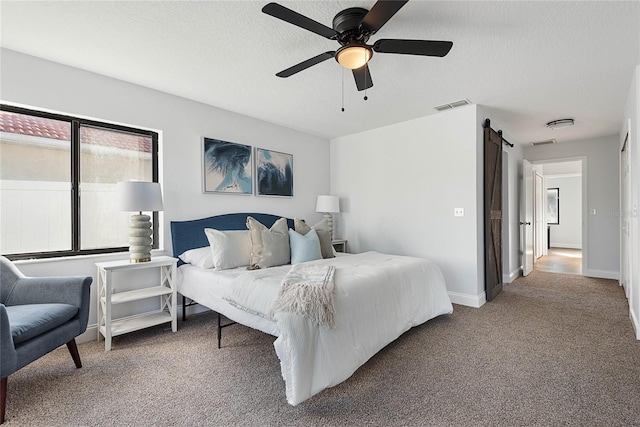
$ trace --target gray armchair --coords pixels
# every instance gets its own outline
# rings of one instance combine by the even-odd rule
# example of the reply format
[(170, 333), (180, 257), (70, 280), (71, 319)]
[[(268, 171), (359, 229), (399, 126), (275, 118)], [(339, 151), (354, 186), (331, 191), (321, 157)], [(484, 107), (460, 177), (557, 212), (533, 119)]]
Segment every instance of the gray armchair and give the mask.
[(0, 416), (0, 424), (4, 422), (5, 417), (8, 376), (37, 359), (66, 343), (77, 368), (82, 366), (75, 339), (86, 330), (89, 312), (91, 277), (26, 277), (5, 257), (0, 256), (0, 373), (1, 377)]

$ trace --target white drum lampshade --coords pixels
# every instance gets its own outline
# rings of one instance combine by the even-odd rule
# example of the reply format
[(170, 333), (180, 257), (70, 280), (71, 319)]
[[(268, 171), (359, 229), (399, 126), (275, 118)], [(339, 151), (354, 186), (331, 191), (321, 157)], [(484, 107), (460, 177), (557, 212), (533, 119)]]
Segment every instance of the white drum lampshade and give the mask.
[(333, 220), (332, 213), (340, 213), (339, 200), (338, 196), (326, 195), (317, 196), (316, 212), (320, 212), (324, 214), (323, 216), (326, 220), (328, 224), (331, 237), (333, 240)]
[(137, 212), (137, 214), (132, 214), (130, 218), (129, 242), (130, 262), (146, 262), (151, 260), (152, 238), (153, 233), (151, 219), (150, 215), (143, 215), (142, 212), (159, 211), (163, 211), (163, 205), (160, 184), (155, 182), (126, 181), (128, 182), (118, 182), (116, 186), (117, 204), (120, 211)]

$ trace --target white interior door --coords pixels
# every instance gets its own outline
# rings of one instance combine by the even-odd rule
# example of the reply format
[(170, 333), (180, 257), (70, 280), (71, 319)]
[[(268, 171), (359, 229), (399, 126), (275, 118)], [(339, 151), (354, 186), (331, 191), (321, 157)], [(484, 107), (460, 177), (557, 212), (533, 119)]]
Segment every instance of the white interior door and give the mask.
[(522, 262), (523, 276), (530, 274), (533, 268), (534, 258), (533, 220), (534, 208), (533, 204), (534, 190), (534, 174), (532, 164), (526, 160), (523, 160), (523, 171), (521, 195), (521, 219), (520, 223), (521, 231)]
[(620, 283), (624, 288), (627, 298), (629, 298), (629, 284), (631, 277), (630, 271), (631, 247), (631, 231), (630, 229), (631, 213), (630, 205), (631, 195), (630, 171), (628, 141), (628, 134), (621, 152), (621, 166), (620, 170), (621, 176), (621, 248)]
[(534, 228), (533, 232), (535, 237), (534, 242), (534, 251), (535, 257), (533, 262), (544, 255), (544, 235), (545, 233), (544, 214), (546, 206), (546, 191), (544, 188), (544, 180), (542, 175), (537, 171), (535, 171), (535, 176), (534, 191), (535, 195), (534, 202)]

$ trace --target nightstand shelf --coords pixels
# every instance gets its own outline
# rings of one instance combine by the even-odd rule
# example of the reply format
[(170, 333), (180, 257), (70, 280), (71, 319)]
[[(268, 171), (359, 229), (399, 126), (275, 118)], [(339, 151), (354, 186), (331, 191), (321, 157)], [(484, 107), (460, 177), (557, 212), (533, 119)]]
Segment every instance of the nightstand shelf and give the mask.
[[(160, 312), (145, 313), (142, 315), (127, 317), (111, 321), (111, 336), (117, 336), (149, 327), (173, 321), (171, 314), (164, 311), (158, 311)], [(106, 337), (106, 328), (104, 325), (100, 327), (100, 332)]]
[(332, 239), (332, 244), (336, 252), (345, 253), (347, 252), (347, 240), (345, 239), (334, 239), (333, 241)]
[[(110, 351), (112, 342), (112, 337), (138, 330), (170, 322), (173, 332), (177, 332), (177, 293), (174, 281), (176, 274), (177, 259), (166, 256), (154, 257), (150, 262), (132, 263), (128, 260), (96, 263), (98, 278), (98, 328), (97, 337), (99, 341), (103, 335), (105, 342), (105, 351)], [(133, 290), (114, 293), (115, 285), (121, 290), (121, 284), (126, 283), (122, 275), (132, 271), (149, 269), (158, 269), (160, 274), (160, 280), (147, 287)], [(114, 319), (112, 312), (113, 306), (157, 297), (159, 301), (159, 309), (131, 316)]]
[[(172, 289), (165, 286), (155, 286), (153, 287), (145, 288), (137, 290), (118, 293), (112, 294), (111, 299), (111, 304), (117, 304), (143, 299), (158, 296), (172, 294)], [(103, 299), (106, 297), (102, 297)]]

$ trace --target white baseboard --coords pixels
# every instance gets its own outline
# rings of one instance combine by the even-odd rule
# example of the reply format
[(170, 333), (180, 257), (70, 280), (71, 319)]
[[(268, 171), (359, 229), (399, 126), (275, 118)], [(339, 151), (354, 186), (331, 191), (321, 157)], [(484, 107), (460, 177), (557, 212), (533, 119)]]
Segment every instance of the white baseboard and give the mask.
[(581, 244), (561, 243), (554, 243), (551, 245), (551, 249), (582, 249), (582, 245)]
[(619, 272), (615, 271), (600, 270), (588, 269), (585, 274), (588, 277), (601, 278), (608, 279), (619, 280), (620, 277)]
[(639, 318), (633, 311), (630, 306), (629, 315), (630, 319), (635, 332), (636, 338), (638, 340), (640, 340), (640, 320)]
[(519, 268), (517, 269), (512, 271), (508, 274), (503, 274), (503, 284), (508, 284), (512, 282), (521, 275), (520, 274), (521, 269)]
[(95, 341), (97, 338), (97, 324), (92, 324), (94, 325), (88, 325), (87, 330), (82, 334), (77, 337), (76, 336), (76, 341), (78, 344), (91, 341)]
[(449, 291), (448, 294), (450, 299), (452, 303), (471, 307), (478, 308), (486, 303), (486, 295), (484, 291), (481, 295), (473, 295), (465, 294), (454, 292)]

